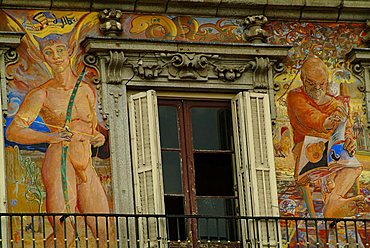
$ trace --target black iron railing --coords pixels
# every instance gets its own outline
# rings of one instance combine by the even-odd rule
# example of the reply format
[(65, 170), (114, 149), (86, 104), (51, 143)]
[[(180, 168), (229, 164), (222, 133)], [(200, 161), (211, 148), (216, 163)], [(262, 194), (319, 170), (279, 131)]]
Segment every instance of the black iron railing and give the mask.
[(194, 247), (344, 247), (370, 247), (370, 219), (349, 218), (344, 219), (278, 217), (212, 216), (178, 215), (141, 215), (119, 214), (41, 214), (19, 213), (2, 213), (0, 217), (1, 222), (0, 229), (0, 247), (86, 247)]

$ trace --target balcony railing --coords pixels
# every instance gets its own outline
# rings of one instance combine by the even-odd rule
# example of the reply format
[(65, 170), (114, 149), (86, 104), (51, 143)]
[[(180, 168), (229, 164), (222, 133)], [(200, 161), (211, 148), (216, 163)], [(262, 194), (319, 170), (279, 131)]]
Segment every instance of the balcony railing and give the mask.
[[(207, 247), (326, 247), (370, 247), (370, 220), (357, 218), (339, 219), (317, 218), (280, 217), (210, 216), (180, 215), (140, 215), (118, 214), (40, 214), (18, 213), (5, 213), (0, 215), (0, 247), (114, 247)], [(57, 223), (53, 226), (49, 223)]]

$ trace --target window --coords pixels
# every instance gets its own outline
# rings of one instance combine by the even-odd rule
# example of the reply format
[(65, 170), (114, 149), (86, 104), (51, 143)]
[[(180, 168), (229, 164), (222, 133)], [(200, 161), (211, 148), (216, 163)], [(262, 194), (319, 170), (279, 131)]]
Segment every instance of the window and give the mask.
[[(231, 101), (207, 101), (169, 100), (158, 100), (159, 112), (160, 134), (165, 208), (167, 214), (192, 214), (221, 216), (236, 215), (235, 208), (237, 197), (235, 190), (236, 186), (235, 174), (233, 162), (233, 147), (231, 113)], [(196, 238), (207, 239), (235, 240), (235, 228), (232, 223), (226, 223), (225, 220), (220, 220), (217, 227), (215, 220), (211, 220), (207, 223), (203, 220), (186, 224), (175, 221), (169, 222), (170, 240), (178, 240), (178, 234), (183, 241), (190, 229)]]
[[(202, 214), (207, 205), (207, 214), (226, 215), (240, 214), (242, 216), (278, 216), (278, 210), (269, 101), (268, 94), (243, 92), (226, 101), (196, 101), (160, 100), (158, 104), (155, 90), (130, 95), (129, 99), (130, 129), (136, 212), (140, 214), (160, 214), (171, 213)], [(150, 244), (157, 243), (160, 236), (163, 244), (175, 234), (166, 232), (174, 229), (175, 223), (168, 223), (163, 219), (151, 219), (141, 218), (138, 223), (140, 247), (146, 247)], [(259, 238), (273, 243), (279, 232), (275, 222), (260, 221), (258, 225), (241, 219), (238, 225), (243, 248), (256, 241), (248, 240), (252, 233), (258, 233)], [(182, 234), (181, 240), (185, 239), (188, 232), (192, 233), (192, 240), (213, 237), (204, 237), (204, 222), (199, 222), (197, 227), (194, 223), (176, 223), (175, 231)], [(229, 235), (229, 240), (237, 236), (231, 229), (223, 233), (224, 237)], [(218, 187), (217, 178), (221, 173), (224, 187)], [(211, 204), (215, 207), (210, 211)], [(234, 211), (237, 204), (238, 212)], [(209, 229), (208, 235), (212, 235)]]

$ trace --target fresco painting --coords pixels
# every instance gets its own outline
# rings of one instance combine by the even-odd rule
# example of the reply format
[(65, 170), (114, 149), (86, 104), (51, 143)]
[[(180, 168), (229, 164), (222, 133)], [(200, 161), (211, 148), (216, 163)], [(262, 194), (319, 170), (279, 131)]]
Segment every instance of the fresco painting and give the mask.
[[(81, 197), (82, 201), (72, 206), (66, 203), (66, 196), (62, 191), (62, 179), (58, 179), (58, 190), (50, 186), (50, 180), (62, 177), (58, 174), (46, 169), (48, 164), (63, 165), (63, 144), (69, 143), (66, 160), (68, 180), (74, 185), (93, 181), (92, 187), (99, 189), (100, 196), (106, 204), (101, 209), (106, 212), (114, 212), (108, 138), (108, 132), (104, 127), (104, 121), (96, 108), (97, 101), (93, 81), (97, 74), (90, 68), (83, 69), (82, 57), (84, 52), (78, 44), (86, 36), (99, 36), (99, 22), (97, 13), (50, 11), (33, 11), (9, 10), (0, 14), (7, 22), (0, 23), (4, 30), (21, 31), (27, 33), (17, 49), (20, 59), (16, 64), (8, 66), (7, 73), (12, 76), (8, 83), (8, 111), (6, 119), (6, 165), (8, 208), (9, 212), (61, 212), (82, 207), (85, 198), (68, 190), (69, 199)], [(285, 62), (286, 70), (275, 76), (276, 87), (275, 102), (277, 117), (274, 133), (274, 146), (280, 209), (281, 216), (351, 217), (370, 218), (370, 150), (363, 101), (362, 83), (353, 73), (345, 55), (353, 47), (361, 47), (364, 25), (347, 23), (326, 23), (269, 22), (264, 29), (269, 33), (268, 44), (293, 45)], [(243, 43), (241, 19), (211, 18), (202, 18), (186, 16), (126, 15), (122, 17), (123, 31), (121, 37), (136, 39), (151, 39), (217, 43)], [(320, 125), (311, 123), (313, 119), (294, 120), (297, 104), (294, 94), (303, 94), (308, 105), (321, 105), (323, 99), (330, 99), (334, 110), (326, 113)], [(350, 241), (358, 240), (363, 245), (366, 230), (360, 225), (355, 228), (348, 226), (349, 233), (340, 233), (338, 242), (332, 229), (327, 229), (328, 223), (319, 222), (319, 243), (344, 244), (348, 234)], [(22, 235), (31, 235), (32, 230), (40, 237), (43, 223), (47, 234), (53, 234), (52, 227), (46, 219), (16, 219), (11, 237), (18, 246)], [(316, 242), (316, 234), (314, 229), (303, 230), (305, 223), (282, 222), (282, 232), (290, 237), (288, 246), (295, 247), (298, 243), (305, 244), (308, 240)], [(328, 150), (330, 137), (342, 126), (344, 137), (336, 144), (341, 148)], [(327, 162), (334, 163), (345, 150), (352, 166), (331, 166)], [(82, 79), (72, 106), (68, 106), (69, 96), (80, 74)], [(305, 167), (310, 163), (315, 166), (324, 161), (325, 171)], [(66, 129), (66, 114), (69, 107), (73, 111)], [(51, 92), (58, 101), (45, 97), (44, 92)], [(343, 201), (334, 201), (330, 198), (338, 193)], [(305, 132), (299, 134), (297, 122), (304, 127)], [(26, 231), (20, 229), (21, 221), (27, 225)], [(73, 169), (79, 172), (74, 177), (69, 174)], [(22, 134), (25, 129), (29, 132), (26, 140)], [(45, 133), (56, 134), (51, 138), (45, 138)], [(302, 230), (298, 238), (295, 231), (297, 227)], [(326, 122), (327, 128), (321, 129), (328, 116), (332, 116)], [(47, 194), (56, 196), (47, 202)], [(341, 173), (349, 168), (353, 173)], [(306, 136), (314, 137), (309, 141), (305, 141)], [(90, 195), (87, 188), (84, 195)]]
[[(83, 52), (77, 45), (87, 35), (94, 35), (94, 30), (90, 27), (95, 27), (97, 22), (97, 14), (54, 12), (28, 11), (26, 16), (22, 11), (12, 11), (7, 14), (11, 30), (22, 31), (26, 33), (18, 50), (21, 59), (15, 64), (7, 68), (9, 74), (13, 75), (8, 87), (9, 108), (6, 127), (7, 187), (9, 212), (84, 213), (108, 213), (113, 211), (113, 199), (110, 179), (111, 174), (108, 145), (108, 133), (104, 128), (104, 123), (97, 110), (97, 101), (95, 89), (92, 80), (97, 73), (83, 66), (82, 58)], [(74, 227), (78, 222), (77, 235), (80, 240), (85, 232), (84, 220), (76, 220), (72, 217), (61, 220), (61, 215), (54, 218), (29, 218), (13, 220), (11, 237), (17, 245), (22, 236), (36, 235), (41, 243), (44, 225), (46, 236), (46, 247), (54, 247), (54, 236), (58, 247), (64, 246), (64, 228), (66, 228), (68, 244), (74, 243), (76, 231)], [(90, 229), (90, 237), (99, 236), (102, 247), (107, 238), (104, 219), (87, 218), (86, 222)], [(26, 225), (25, 230), (21, 230), (21, 222)], [(96, 220), (101, 228), (97, 229)], [(111, 234), (115, 235), (112, 228)]]
[(127, 15), (123, 17), (123, 27), (124, 31), (122, 36), (130, 38), (145, 39), (175, 40), (180, 41), (203, 42), (228, 43), (242, 43), (242, 34), (241, 19), (213, 18), (203, 18), (187, 16), (170, 16), (148, 15)]
[[(370, 154), (368, 136), (365, 126), (366, 118), (363, 106), (364, 94), (361, 90), (362, 83), (354, 74), (345, 56), (353, 47), (363, 47), (362, 38), (364, 28), (363, 24), (325, 23), (270, 22), (264, 27), (269, 33), (268, 44), (293, 45), (285, 64), (287, 69), (275, 77), (276, 90), (275, 101), (277, 117), (274, 133), (274, 146), (280, 210), (281, 216), (370, 218)], [(343, 246), (348, 242), (354, 246), (357, 240), (360, 248), (366, 245), (364, 226), (360, 224), (355, 228), (353, 224), (348, 225), (348, 232), (338, 232), (338, 241), (334, 229), (329, 227), (330, 222), (319, 222), (318, 241), (314, 225), (306, 230), (304, 223), (282, 222), (282, 232), (290, 238), (285, 241), (287, 247), (295, 247), (298, 243), (305, 246), (307, 241), (319, 242), (322, 247), (327, 243), (333, 247), (338, 243)], [(295, 230), (298, 226), (300, 233), (297, 238)]]

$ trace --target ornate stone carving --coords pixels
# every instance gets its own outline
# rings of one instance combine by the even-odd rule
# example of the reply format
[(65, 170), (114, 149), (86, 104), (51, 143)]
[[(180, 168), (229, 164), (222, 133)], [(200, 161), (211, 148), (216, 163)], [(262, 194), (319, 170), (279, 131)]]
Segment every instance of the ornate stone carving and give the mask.
[(114, 101), (114, 108), (115, 116), (118, 117), (120, 113), (119, 99), (122, 95), (122, 93), (118, 93), (110, 92), (109, 94), (113, 97)]
[(120, 17), (121, 19), (122, 14), (121, 10), (111, 9), (105, 9), (105, 10), (99, 12), (99, 19), (101, 23), (100, 28), (100, 30), (105, 36), (114, 37), (118, 36), (123, 32), (122, 25), (120, 22)]
[(162, 60), (166, 63), (168, 67), (169, 79), (172, 80), (189, 80), (206, 81), (208, 80), (209, 60), (211, 58), (216, 58), (216, 55), (212, 55), (188, 53), (180, 54), (181, 53), (171, 54), (166, 54), (162, 53), (161, 56)]
[(248, 65), (242, 66), (222, 66), (224, 65), (219, 66), (214, 64), (211, 64), (214, 66), (214, 70), (215, 70), (219, 78), (225, 81), (229, 81), (231, 82), (241, 77), (244, 71), (250, 68), (252, 68), (253, 64), (251, 63), (246, 64)]
[(357, 87), (359, 91), (364, 92), (366, 88), (364, 78), (364, 67), (360, 64), (352, 64), (351, 67), (353, 73), (355, 77), (359, 80), (360, 84)]
[(85, 54), (83, 61), (86, 66), (91, 67), (95, 69), (97, 73), (97, 76), (91, 79), (94, 84), (99, 84), (100, 82), (100, 71), (98, 67), (98, 60), (96, 56), (91, 54)]
[(161, 67), (158, 63), (144, 64), (144, 63), (142, 59), (140, 59), (137, 64), (134, 64), (132, 65), (134, 69), (134, 73), (143, 79), (150, 79), (157, 78), (161, 72), (163, 67), (163, 64)]
[(8, 108), (7, 87), (7, 81), (13, 79), (13, 75), (9, 75), (6, 70), (7, 66), (14, 64), (18, 61), (19, 57), (19, 56), (15, 49), (0, 49), (0, 71), (1, 91), (1, 96), (3, 115), (6, 116), (7, 114)]
[[(352, 64), (351, 67), (353, 74), (360, 83), (357, 86), (358, 90), (363, 93), (362, 110), (365, 114), (366, 113), (368, 119), (367, 122), (367, 126), (370, 127), (370, 121), (369, 116), (370, 118), (370, 113), (368, 107), (368, 100), (370, 96), (369, 93), (370, 92), (368, 88), (368, 90), (366, 90), (365, 73), (365, 69), (361, 64), (355, 63), (357, 64)], [(369, 70), (368, 67), (367, 70)]]
[[(276, 63), (273, 65), (274, 79), (279, 76), (286, 72), (287, 67), (286, 66), (284, 63)], [(274, 82), (273, 87), (274, 91), (279, 91), (281, 87), (276, 81), (275, 79)]]
[(265, 43), (265, 41), (267, 36), (267, 32), (261, 28), (268, 21), (267, 17), (266, 17), (262, 15), (257, 15), (259, 16), (249, 16), (245, 18), (244, 22), (242, 22), (242, 25), (244, 29), (243, 32), (243, 38), (248, 42), (255, 43), (253, 44), (261, 43)]
[(124, 54), (121, 50), (120, 52), (116, 51), (110, 51), (109, 53), (107, 69), (107, 83), (120, 83), (122, 82), (123, 74), (123, 67), (127, 60), (127, 58), (125, 58)]
[(257, 57), (256, 56), (255, 61), (251, 61), (253, 71), (253, 78), (254, 88), (257, 89), (268, 89), (269, 87), (269, 78), (268, 71), (270, 68), (271, 64), (269, 60), (269, 58)]

